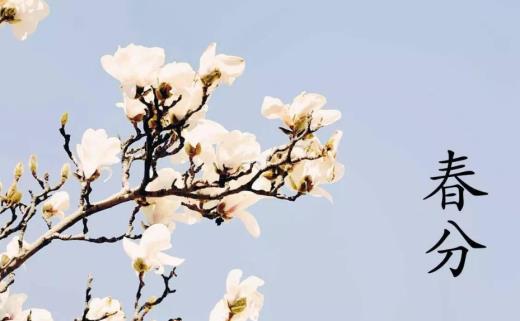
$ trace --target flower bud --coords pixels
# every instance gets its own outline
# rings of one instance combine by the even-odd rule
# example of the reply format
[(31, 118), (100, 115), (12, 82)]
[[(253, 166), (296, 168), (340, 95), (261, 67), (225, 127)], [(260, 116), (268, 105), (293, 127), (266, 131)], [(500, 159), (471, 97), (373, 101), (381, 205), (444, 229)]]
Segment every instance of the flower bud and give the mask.
[(165, 100), (171, 97), (171, 93), (172, 87), (170, 84), (164, 82), (160, 84), (158, 89), (156, 91), (157, 98), (160, 100)]
[(66, 163), (62, 166), (61, 171), (61, 178), (62, 182), (66, 181), (69, 177), (70, 167), (68, 163)]
[(35, 156), (34, 154), (30, 156), (29, 163), (29, 167), (32, 174), (33, 175), (35, 176), (37, 172), (38, 164), (36, 154)]
[(270, 170), (269, 170), (264, 173), (263, 174), (262, 176), (267, 179), (270, 180), (272, 180), (275, 176), (274, 171)]
[(150, 296), (147, 301), (147, 302), (149, 305), (153, 305), (157, 300), (157, 297), (155, 296)]
[(185, 151), (187, 155), (191, 158), (192, 158), (199, 155), (201, 153), (202, 149), (201, 144), (199, 143), (197, 143), (195, 147), (189, 143), (185, 145)]
[(13, 183), (9, 188), (7, 193), (6, 195), (6, 199), (9, 204), (16, 204), (20, 202), (22, 198), (22, 196), (21, 192), (18, 191), (16, 183)]
[(7, 265), (10, 261), (10, 257), (8, 255), (4, 254), (2, 254), (0, 258), (0, 267), (4, 267), (7, 266)]
[(65, 112), (61, 115), (60, 120), (61, 126), (64, 127), (68, 122), (68, 120), (69, 116), (67, 112)]
[(13, 175), (14, 175), (14, 178), (17, 182), (20, 179), (23, 174), (24, 169), (23, 168), (23, 163), (19, 162), (15, 167)]

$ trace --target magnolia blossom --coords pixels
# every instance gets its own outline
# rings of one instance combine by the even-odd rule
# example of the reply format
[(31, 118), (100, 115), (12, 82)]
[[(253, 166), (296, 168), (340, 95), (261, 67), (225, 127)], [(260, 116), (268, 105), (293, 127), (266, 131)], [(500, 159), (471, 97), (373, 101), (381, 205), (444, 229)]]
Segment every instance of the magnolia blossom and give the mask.
[(128, 239), (123, 239), (123, 247), (128, 256), (132, 259), (132, 265), (135, 271), (139, 273), (143, 273), (153, 269), (159, 274), (164, 273), (164, 265), (168, 265), (174, 267), (178, 266), (184, 262), (184, 259), (179, 258), (168, 255), (161, 252), (171, 248), (171, 236), (170, 231), (164, 224), (156, 224), (147, 228), (143, 234), (139, 244), (138, 244)]
[(20, 40), (26, 40), (29, 34), (33, 33), (36, 29), (40, 21), (47, 17), (49, 13), (49, 8), (47, 4), (44, 0), (4, 0), (0, 2), (1, 7), (0, 10), (0, 21), (5, 21), (10, 24), (11, 24), (12, 30), (16, 38)]
[(59, 191), (52, 195), (43, 205), (42, 209), (44, 218), (48, 220), (55, 216), (60, 218), (64, 218), (64, 211), (68, 209), (70, 204), (69, 199), (69, 194), (64, 191)]
[(92, 130), (94, 129), (87, 129), (83, 135), (81, 144), (76, 145), (77, 154), (79, 159), (78, 165), (79, 169), (83, 174), (86, 179), (95, 179), (99, 175), (99, 171), (103, 169), (109, 169), (108, 166), (118, 163), (120, 161), (118, 155), (121, 149), (121, 143), (119, 139), (115, 137), (109, 137), (104, 129)]
[(193, 127), (187, 130), (185, 134), (185, 148), (180, 151), (171, 157), (171, 159), (174, 164), (181, 164), (187, 162), (191, 157), (193, 161), (197, 166), (202, 165), (202, 169), (204, 176), (203, 178), (209, 181), (213, 181), (219, 178), (215, 171), (216, 155), (214, 145), (220, 143), (228, 132), (223, 126), (213, 121), (205, 119), (202, 119)]
[(125, 321), (125, 315), (119, 302), (119, 301), (110, 297), (106, 297), (104, 298), (93, 298), (89, 303), (88, 308), (88, 312), (86, 316), (88, 320), (93, 320), (116, 321)]
[(308, 126), (309, 119), (311, 119), (311, 128), (316, 128), (329, 125), (335, 122), (341, 118), (341, 112), (338, 110), (323, 110), (322, 108), (326, 103), (326, 98), (319, 94), (303, 92), (295, 97), (292, 104), (284, 104), (280, 99), (267, 96), (264, 99), (262, 107), (262, 115), (269, 119), (273, 119), (280, 118), (292, 131), (297, 133), (303, 131)]
[(133, 122), (137, 122), (141, 121), (146, 113), (146, 106), (138, 99), (130, 98), (125, 94), (122, 102), (115, 105), (123, 109), (127, 118)]
[[(150, 197), (146, 198), (146, 201), (149, 205), (141, 207), (148, 225), (161, 224), (165, 225), (172, 231), (175, 227), (175, 221), (189, 224), (193, 224), (201, 220), (201, 214), (193, 211), (180, 213), (176, 211), (181, 205), (182, 199), (176, 196), (165, 196), (163, 197)], [(165, 168), (158, 170), (158, 177), (148, 184), (145, 191), (157, 191), (171, 188), (173, 184), (178, 182), (177, 187), (180, 187), (181, 179), (181, 174), (170, 168)]]
[(261, 232), (256, 218), (250, 213), (247, 210), (250, 206), (256, 203), (261, 197), (251, 192), (241, 192), (237, 194), (234, 194), (224, 197), (217, 206), (217, 210), (223, 219), (230, 220), (233, 218), (237, 218), (242, 221), (248, 232), (255, 238), (259, 237)]
[(135, 97), (136, 91), (136, 86), (145, 87), (155, 83), (159, 69), (165, 64), (165, 54), (162, 48), (155, 47), (151, 48), (131, 44), (124, 48), (118, 48), (114, 55), (106, 55), (101, 58), (101, 62), (102, 66), (106, 72), (119, 81), (126, 94), (130, 97)]
[[(188, 111), (198, 108), (202, 102), (203, 94), (202, 84), (199, 80), (197, 75), (189, 63), (169, 63), (161, 68), (158, 74), (158, 82), (159, 94), (162, 98), (167, 99), (167, 105), (171, 104), (174, 100), (182, 99), (176, 103), (174, 107), (169, 110), (172, 121), (183, 119)], [(188, 123), (191, 124), (204, 117), (205, 112), (198, 112), (190, 118)]]
[(324, 197), (332, 203), (332, 196), (323, 188), (318, 185), (334, 183), (342, 178), (345, 170), (342, 164), (334, 160), (322, 159), (324, 160), (310, 161), (306, 161), (300, 162), (292, 167), (289, 174), (286, 178), (286, 184), (299, 193), (304, 193), (319, 197)]
[(208, 181), (213, 181), (218, 180), (219, 175), (215, 169), (223, 173), (234, 174), (239, 170), (243, 169), (243, 165), (247, 165), (259, 159), (261, 148), (253, 134), (247, 133), (243, 133), (237, 130), (229, 132), (221, 125), (213, 121), (203, 119), (185, 134), (184, 150), (173, 156), (171, 159), (175, 164), (181, 164), (187, 161), (191, 157), (193, 162), (197, 165), (202, 165), (203, 175), (202, 179)]
[(24, 294), (17, 294), (9, 295), (8, 290), (0, 295), (0, 320), (25, 321), (29, 320), (34, 321), (53, 321), (51, 314), (47, 310), (41, 309), (33, 309), (23, 310), (22, 306), (28, 297)]
[(261, 148), (256, 139), (255, 135), (248, 133), (243, 133), (237, 130), (235, 130), (225, 134), (220, 137), (221, 141), (218, 145), (216, 151), (216, 164), (219, 169), (233, 173), (240, 169), (242, 165), (250, 163), (258, 159), (261, 152)]
[(199, 75), (203, 82), (208, 86), (216, 86), (221, 82), (230, 86), (234, 81), (234, 80), (242, 74), (245, 68), (245, 60), (240, 57), (221, 54), (216, 54), (216, 43), (211, 43), (202, 55), (200, 59)]
[(19, 237), (15, 235), (7, 245), (6, 247), (6, 251), (0, 254), (0, 266), (4, 266), (8, 264), (11, 259), (17, 256), (22, 252), (26, 250), (29, 245), (26, 241), (22, 241), (22, 245), (20, 249), (20, 246)]
[(227, 292), (222, 300), (217, 303), (210, 314), (209, 321), (235, 321), (258, 320), (259, 313), (263, 306), (264, 298), (263, 294), (259, 293), (257, 289), (264, 284), (263, 280), (255, 276), (251, 276), (240, 282), (243, 273), (240, 269), (235, 269), (230, 271), (227, 278), (226, 287)]

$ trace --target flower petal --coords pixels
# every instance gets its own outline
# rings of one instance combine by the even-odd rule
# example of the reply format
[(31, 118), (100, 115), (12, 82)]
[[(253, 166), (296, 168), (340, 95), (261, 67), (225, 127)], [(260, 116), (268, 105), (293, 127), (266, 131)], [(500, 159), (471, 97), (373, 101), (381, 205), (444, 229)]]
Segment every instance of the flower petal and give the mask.
[(169, 249), (171, 246), (170, 240), (171, 236), (169, 229), (165, 225), (161, 224), (154, 224), (146, 229), (146, 230), (143, 234), (140, 245), (146, 253), (156, 253), (163, 250)]
[(341, 118), (342, 113), (338, 110), (317, 110), (319, 111), (315, 111), (312, 115), (312, 126), (314, 127), (327, 126), (337, 121)]
[(280, 118), (284, 117), (282, 115), (287, 112), (286, 111), (287, 107), (285, 105), (280, 99), (268, 96), (265, 96), (262, 104), (261, 111), (262, 115), (268, 119), (273, 119)]
[(141, 257), (143, 254), (141, 249), (139, 245), (132, 241), (126, 238), (125, 237), (122, 241), (124, 251), (132, 260), (136, 258)]
[(162, 264), (167, 265), (174, 267), (176, 267), (182, 264), (185, 260), (185, 259), (172, 256), (162, 253), (158, 253), (157, 256), (159, 260)]
[(249, 233), (254, 237), (257, 238), (260, 236), (261, 232), (259, 225), (255, 217), (250, 213), (246, 211), (242, 211), (235, 214), (235, 217), (239, 218), (242, 222), (246, 228)]
[(210, 313), (209, 320), (210, 321), (228, 321), (230, 312), (227, 301), (225, 299), (221, 299), (215, 306)]
[(240, 285), (240, 280), (243, 274), (242, 270), (238, 269), (232, 269), (228, 274), (226, 282), (226, 288), (227, 292), (231, 292), (235, 289)]

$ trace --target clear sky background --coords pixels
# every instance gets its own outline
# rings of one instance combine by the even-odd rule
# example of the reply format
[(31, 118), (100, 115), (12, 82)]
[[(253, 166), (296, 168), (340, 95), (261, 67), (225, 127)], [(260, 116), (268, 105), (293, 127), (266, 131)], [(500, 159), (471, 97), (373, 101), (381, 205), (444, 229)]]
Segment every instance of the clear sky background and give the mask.
[[(343, 181), (329, 188), (335, 199), (333, 206), (323, 199), (307, 198), (295, 203), (264, 201), (253, 208), (264, 232), (259, 240), (252, 239), (238, 221), (221, 227), (207, 221), (194, 226), (179, 226), (173, 236), (173, 254), (187, 259), (178, 272), (174, 293), (153, 315), (158, 321), (180, 316), (185, 320), (207, 320), (210, 310), (224, 292), (227, 272), (236, 266), (267, 281), (261, 290), (267, 299), (260, 320), (445, 321), (519, 320), (520, 316), (520, 219), (518, 215), (520, 87), (520, 5), (519, 1), (371, 1), (196, 1), (50, 0), (51, 14), (26, 42), (17, 42), (6, 27), (0, 29), (0, 147), (0, 178), (8, 185), (13, 165), (33, 153), (39, 154), (41, 165), (56, 176), (65, 158), (57, 128), (60, 113), (69, 111), (74, 145), (86, 128), (106, 128), (112, 136), (130, 131), (121, 111), (113, 105), (121, 99), (118, 83), (102, 70), (98, 58), (130, 43), (164, 47), (169, 61), (188, 61), (197, 67), (199, 56), (210, 42), (217, 41), (219, 51), (244, 57), (248, 63), (244, 74), (233, 87), (222, 87), (211, 100), (209, 116), (230, 128), (255, 133), (265, 148), (284, 142), (277, 123), (261, 118), (260, 107), (265, 94), (289, 100), (303, 90), (327, 95), (329, 107), (341, 109), (344, 118), (335, 125), (345, 132), (339, 157), (348, 169)], [(29, 293), (28, 306), (49, 308), (57, 320), (70, 320), (82, 313), (85, 281), (89, 272), (94, 275), (94, 296), (112, 296), (122, 301), (129, 315), (137, 281), (120, 243), (108, 246), (56, 242), (29, 261), (18, 275), (13, 291)], [(467, 196), (465, 210), (441, 209), (439, 195), (425, 201), (421, 199), (437, 186), (428, 178), (436, 174), (439, 160), (446, 158), (448, 149), (469, 157), (466, 165), (477, 173), (466, 181), (490, 194), (484, 198)], [(463, 274), (455, 280), (447, 267), (432, 275), (426, 273), (442, 259), (441, 255), (424, 253), (439, 239), (449, 219), (455, 220), (469, 236), (489, 248), (470, 251)], [(124, 231), (129, 207), (111, 209), (94, 220), (97, 232)], [(112, 193), (119, 185), (116, 175), (107, 183), (95, 182), (96, 200)], [(71, 193), (79, 187), (72, 181), (66, 185)], [(452, 232), (452, 243), (463, 242)], [(149, 295), (161, 289), (152, 285)], [(28, 236), (35, 238), (38, 226)], [(452, 267), (458, 263), (454, 254)]]

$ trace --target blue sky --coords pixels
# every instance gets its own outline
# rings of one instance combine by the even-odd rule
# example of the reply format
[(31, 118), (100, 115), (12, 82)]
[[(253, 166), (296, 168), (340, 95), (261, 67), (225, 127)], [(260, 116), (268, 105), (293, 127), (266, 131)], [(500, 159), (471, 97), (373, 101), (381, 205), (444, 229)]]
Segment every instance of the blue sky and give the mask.
[[(345, 131), (339, 157), (348, 169), (343, 181), (329, 188), (335, 199), (333, 206), (323, 199), (307, 198), (295, 203), (267, 201), (252, 208), (264, 231), (260, 240), (252, 239), (238, 222), (218, 228), (210, 222), (178, 228), (173, 237), (175, 255), (186, 258), (174, 287), (178, 290), (153, 316), (158, 320), (179, 316), (186, 320), (204, 320), (224, 291), (225, 276), (235, 266), (264, 279), (265, 306), (260, 320), (393, 320), (400, 321), (517, 320), (520, 316), (520, 262), (517, 247), (520, 241), (517, 197), (520, 155), (517, 142), (519, 135), (520, 5), (517, 1), (281, 1), (96, 1), (49, 1), (52, 13), (26, 42), (17, 42), (6, 27), (0, 29), (0, 76), (2, 123), (0, 138), (0, 179), (8, 183), (13, 165), (36, 152), (43, 167), (56, 174), (65, 160), (56, 124), (62, 111), (69, 111), (74, 143), (86, 128), (106, 128), (112, 135), (128, 133), (128, 124), (114, 104), (121, 99), (117, 82), (102, 70), (98, 58), (130, 43), (166, 48), (168, 60), (187, 61), (197, 66), (200, 53), (214, 40), (221, 52), (243, 56), (248, 63), (244, 75), (231, 87), (221, 88), (210, 102), (209, 116), (230, 128), (255, 133), (264, 148), (284, 142), (276, 123), (260, 117), (262, 98), (267, 95), (289, 100), (303, 90), (326, 95), (329, 106), (343, 111), (343, 119), (334, 126)], [(30, 261), (18, 275), (13, 291), (29, 293), (29, 305), (49, 308), (57, 320), (70, 319), (81, 314), (85, 279), (90, 271), (94, 277), (94, 295), (119, 298), (129, 311), (137, 282), (120, 244), (105, 247), (74, 243), (55, 243)], [(436, 173), (439, 160), (446, 158), (448, 149), (469, 157), (466, 165), (477, 173), (467, 182), (489, 193), (486, 197), (469, 197), (461, 214), (452, 207), (442, 211), (439, 196), (423, 201), (436, 184), (428, 179)], [(432, 275), (425, 273), (439, 262), (439, 255), (425, 253), (440, 237), (448, 219), (455, 220), (469, 236), (486, 245), (487, 249), (470, 251), (463, 274), (455, 280), (446, 268)], [(124, 227), (128, 206), (107, 211), (93, 221), (100, 233)], [(100, 198), (113, 192), (119, 183), (114, 179), (105, 184), (97, 183), (95, 195)], [(78, 187), (71, 182), (66, 187), (72, 192)]]

